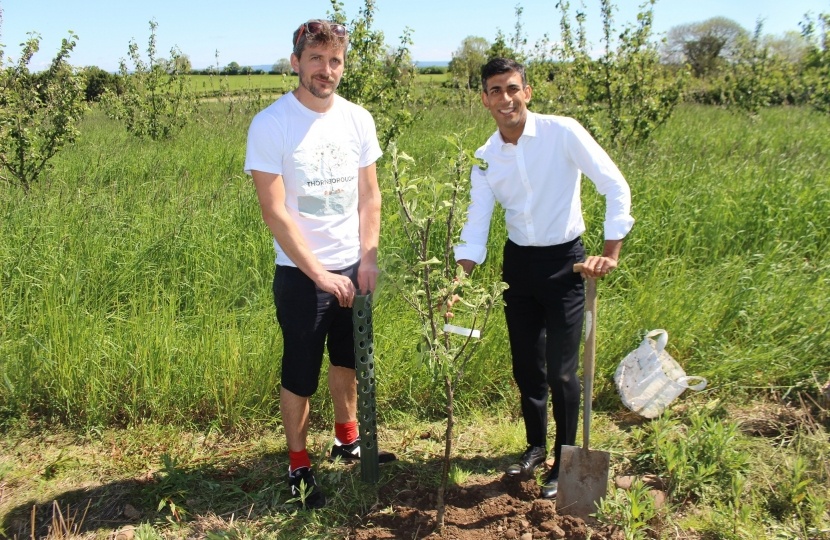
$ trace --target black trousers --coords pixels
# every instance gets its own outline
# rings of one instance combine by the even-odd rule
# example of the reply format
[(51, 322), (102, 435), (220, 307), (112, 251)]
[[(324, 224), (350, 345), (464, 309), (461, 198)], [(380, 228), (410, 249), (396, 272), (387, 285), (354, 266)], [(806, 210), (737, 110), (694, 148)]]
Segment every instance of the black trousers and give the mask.
[(580, 238), (566, 244), (542, 247), (530, 247), (520, 246), (508, 240), (504, 248), (503, 279), (510, 287), (504, 293), (506, 319), (512, 356), (513, 375), (520, 391), (521, 407), (529, 445), (546, 447), (548, 394), (552, 395), (552, 406), (555, 425), (554, 455), (558, 466), (562, 444), (571, 445), (575, 443), (580, 408), (581, 386), (577, 373), (584, 314), (584, 285), (580, 274), (573, 272), (573, 264), (585, 259), (585, 251)]

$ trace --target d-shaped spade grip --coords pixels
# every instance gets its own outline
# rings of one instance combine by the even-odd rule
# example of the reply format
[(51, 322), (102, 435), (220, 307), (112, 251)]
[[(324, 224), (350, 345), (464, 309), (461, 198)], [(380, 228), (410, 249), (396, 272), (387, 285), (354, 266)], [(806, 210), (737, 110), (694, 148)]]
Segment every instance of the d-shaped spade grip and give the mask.
[(372, 300), (370, 295), (356, 295), (353, 304), (353, 331), (356, 366), (358, 406), (358, 419), (360, 438), (360, 448), (361, 478), (364, 482), (375, 484), (379, 479), (379, 466), (376, 421), (376, 402), (373, 353)]

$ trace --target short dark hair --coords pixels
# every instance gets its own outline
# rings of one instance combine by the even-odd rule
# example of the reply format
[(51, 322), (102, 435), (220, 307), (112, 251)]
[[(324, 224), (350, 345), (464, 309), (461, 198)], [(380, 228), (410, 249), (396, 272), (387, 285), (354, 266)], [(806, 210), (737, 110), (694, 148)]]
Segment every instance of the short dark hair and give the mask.
[(495, 75), (499, 75), (504, 73), (513, 72), (519, 73), (521, 77), (523, 86), (527, 86), (526, 74), (524, 66), (514, 60), (506, 58), (493, 58), (484, 65), (481, 69), (481, 76), (482, 88), (486, 93), (487, 87), (487, 80)]
[[(292, 41), (294, 55), (299, 59), (306, 47), (323, 46), (337, 50), (341, 50), (345, 52), (348, 47), (349, 40), (348, 35), (341, 37), (334, 34), (330, 26), (333, 22), (321, 19), (311, 19), (305, 23), (301, 24), (293, 34)], [(307, 24), (316, 22), (322, 24), (322, 30), (315, 34), (304, 31), (303, 27)]]

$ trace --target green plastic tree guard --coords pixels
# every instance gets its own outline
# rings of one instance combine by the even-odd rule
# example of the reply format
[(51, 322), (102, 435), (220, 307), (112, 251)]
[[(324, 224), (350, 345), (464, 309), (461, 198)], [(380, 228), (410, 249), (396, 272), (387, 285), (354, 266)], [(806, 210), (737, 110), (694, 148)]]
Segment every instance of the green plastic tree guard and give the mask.
[(371, 293), (367, 295), (356, 295), (353, 306), (353, 328), (356, 368), (358, 404), (358, 419), (360, 438), (360, 449), (361, 479), (365, 482), (375, 484), (379, 479), (379, 466), (376, 421), (376, 404), (373, 348), (372, 303)]

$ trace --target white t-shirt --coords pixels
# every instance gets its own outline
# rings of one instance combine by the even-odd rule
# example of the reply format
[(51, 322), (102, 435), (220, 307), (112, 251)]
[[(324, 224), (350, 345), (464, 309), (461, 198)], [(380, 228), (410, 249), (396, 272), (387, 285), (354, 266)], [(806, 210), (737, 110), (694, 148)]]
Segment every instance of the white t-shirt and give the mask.
[[(249, 129), (244, 170), (249, 174), (253, 170), (282, 175), (285, 187), (285, 207), (299, 228), (310, 249), (326, 270), (338, 270), (351, 266), (360, 259), (358, 200), (358, 170), (375, 162), (382, 154), (377, 138), (374, 120), (368, 111), (336, 95), (331, 109), (324, 113), (317, 113), (302, 105), (292, 93), (287, 93), (255, 116)], [(276, 265), (296, 266), (287, 256), (275, 239)]]
[(582, 173), (589, 178), (606, 200), (604, 231), (606, 240), (621, 240), (632, 228), (634, 220), (630, 213), (631, 199), (629, 186), (617, 167), (605, 151), (575, 119), (560, 116), (536, 114), (528, 111), (524, 130), (516, 145), (504, 142), (498, 129), (474, 155), (487, 163), (486, 170), (473, 166), (471, 173), (471, 201), (466, 222), (461, 234), (461, 244), (455, 247), (455, 260), (468, 259), (479, 264), (485, 260), (491, 218), (496, 201), (504, 208), (508, 238), (519, 246), (551, 246), (573, 241), (585, 231), (580, 194)]

